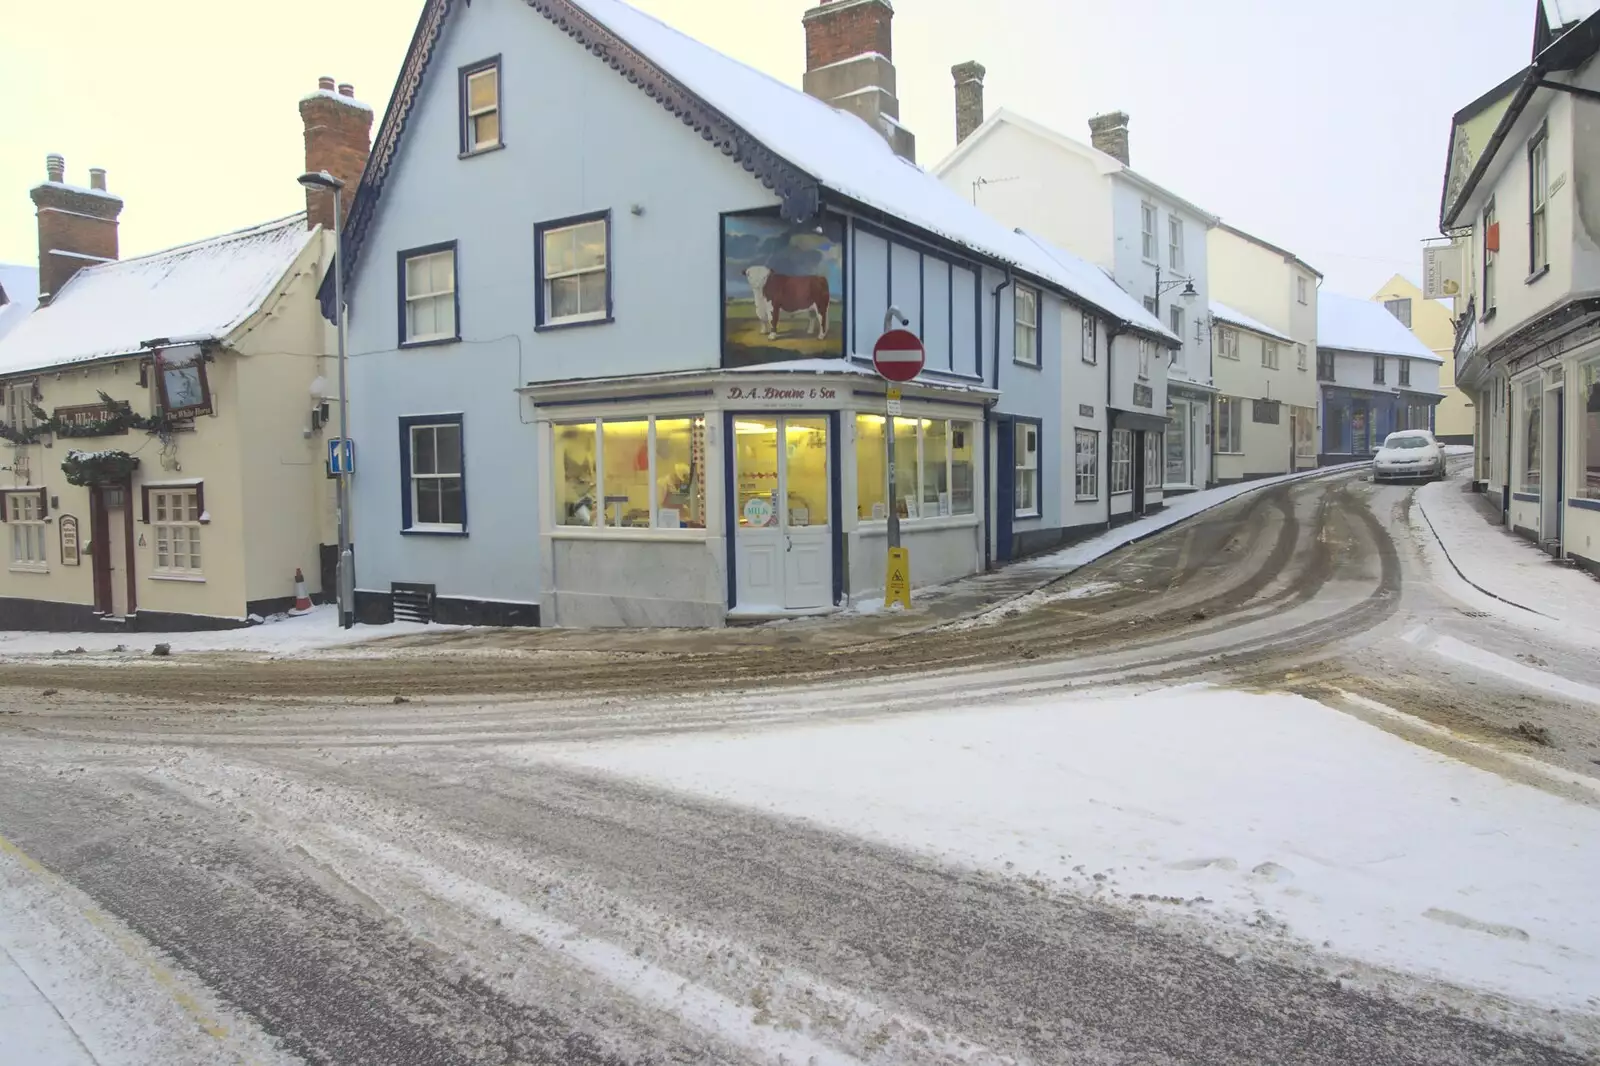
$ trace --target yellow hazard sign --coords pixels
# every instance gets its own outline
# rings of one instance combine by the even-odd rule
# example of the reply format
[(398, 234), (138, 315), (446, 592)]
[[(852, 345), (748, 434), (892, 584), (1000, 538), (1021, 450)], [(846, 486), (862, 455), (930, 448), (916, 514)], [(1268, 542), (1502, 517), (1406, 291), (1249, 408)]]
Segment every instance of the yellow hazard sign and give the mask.
[(908, 610), (911, 606), (909, 550), (903, 547), (888, 549), (888, 563), (885, 596), (886, 605), (898, 602)]

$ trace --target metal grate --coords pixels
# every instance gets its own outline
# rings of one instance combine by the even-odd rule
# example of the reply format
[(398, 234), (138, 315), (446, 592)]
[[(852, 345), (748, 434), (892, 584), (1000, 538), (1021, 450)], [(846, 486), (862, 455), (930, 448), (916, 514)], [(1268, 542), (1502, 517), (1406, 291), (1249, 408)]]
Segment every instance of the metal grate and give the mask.
[(433, 619), (436, 586), (429, 584), (405, 583), (391, 583), (391, 592), (393, 616), (397, 620), (431, 623)]

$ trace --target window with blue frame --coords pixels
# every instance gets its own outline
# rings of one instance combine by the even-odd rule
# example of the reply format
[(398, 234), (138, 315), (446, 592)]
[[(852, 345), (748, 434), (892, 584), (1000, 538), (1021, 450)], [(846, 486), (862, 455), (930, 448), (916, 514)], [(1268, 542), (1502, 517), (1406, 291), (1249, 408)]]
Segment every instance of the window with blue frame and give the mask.
[(408, 416), (400, 420), (402, 532), (462, 535), (466, 532), (467, 509), (462, 414)]

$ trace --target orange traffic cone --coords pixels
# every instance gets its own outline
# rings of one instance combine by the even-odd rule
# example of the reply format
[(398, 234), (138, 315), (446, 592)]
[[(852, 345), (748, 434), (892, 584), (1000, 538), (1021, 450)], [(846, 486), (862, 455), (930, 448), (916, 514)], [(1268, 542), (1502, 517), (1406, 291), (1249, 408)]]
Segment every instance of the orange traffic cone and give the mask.
[(295, 574), (295, 608), (289, 613), (296, 614), (303, 614), (311, 611), (313, 605), (309, 596), (302, 570), (297, 568)]

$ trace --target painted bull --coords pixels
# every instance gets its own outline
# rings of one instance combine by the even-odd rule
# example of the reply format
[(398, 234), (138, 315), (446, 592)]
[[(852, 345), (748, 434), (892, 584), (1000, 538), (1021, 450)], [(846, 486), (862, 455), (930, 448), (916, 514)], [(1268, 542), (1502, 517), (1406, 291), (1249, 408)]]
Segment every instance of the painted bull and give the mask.
[(818, 275), (800, 276), (779, 274), (764, 266), (750, 266), (744, 272), (753, 294), (758, 321), (769, 340), (777, 340), (781, 312), (809, 314), (808, 333), (814, 333), (820, 339), (827, 338), (830, 297), (827, 277)]

